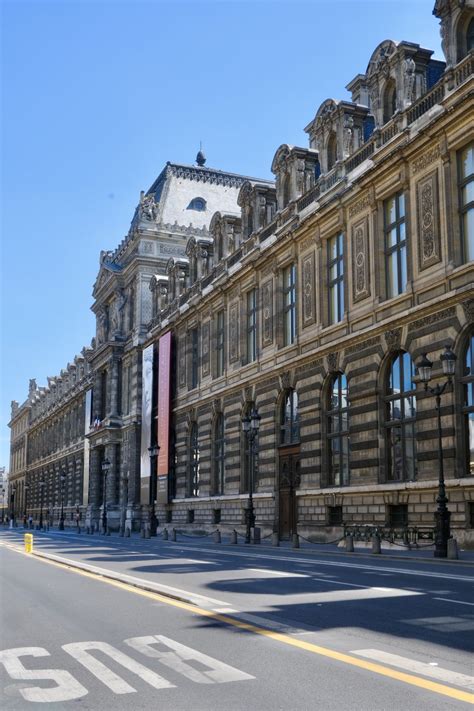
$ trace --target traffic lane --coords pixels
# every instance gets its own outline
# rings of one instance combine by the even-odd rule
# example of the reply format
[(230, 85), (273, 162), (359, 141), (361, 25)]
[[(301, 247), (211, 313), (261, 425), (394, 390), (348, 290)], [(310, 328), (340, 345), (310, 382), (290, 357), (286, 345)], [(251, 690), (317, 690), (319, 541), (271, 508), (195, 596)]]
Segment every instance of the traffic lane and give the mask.
[[(185, 588), (212, 595), (211, 602), (224, 598), (218, 603), (246, 613), (246, 619), (253, 619), (260, 614), (260, 623), (272, 626), (284, 624), (291, 630), (299, 628), (317, 630), (319, 643), (342, 645), (345, 650), (351, 647), (369, 648), (382, 636), (386, 638), (384, 651), (394, 647), (404, 654), (414, 654), (417, 659), (431, 659), (433, 663), (455, 663), (458, 668), (470, 663), (465, 653), (472, 649), (472, 618), (463, 614), (465, 608), (457, 607), (455, 617), (447, 601), (434, 602), (419, 596), (419, 592), (395, 588), (371, 587), (367, 584), (345, 583), (330, 577), (323, 579), (273, 578), (280, 571), (246, 568), (232, 571), (232, 578), (226, 577), (229, 571), (216, 570), (205, 561), (171, 557), (168, 562), (173, 572), (173, 578), (166, 577), (166, 560), (161, 562), (159, 579), (175, 583), (177, 577), (186, 579)], [(201, 580), (197, 574), (202, 562), (208, 572), (205, 580)], [(404, 595), (419, 597), (414, 606)], [(102, 558), (106, 553), (107, 546), (95, 552)], [(183, 576), (184, 570), (194, 575)], [(353, 626), (354, 619), (358, 621), (358, 627)], [(182, 553), (191, 553), (187, 547)], [(351, 565), (350, 572), (354, 576), (354, 569)]]
[[(299, 648), (289, 647), (275, 641), (176, 607), (180, 603), (167, 604), (156, 598), (144, 598), (139, 594), (2, 549), (3, 587), (8, 604), (3, 607), (3, 661), (6, 650), (39, 647), (46, 658), (27, 656), (20, 658), (28, 670), (60, 669), (69, 674), (76, 684), (75, 690), (83, 709), (129, 708), (130, 700), (136, 708), (148, 708), (152, 703), (175, 709), (242, 709), (249, 697), (252, 707), (262, 709), (310, 709), (316, 704), (328, 709), (400, 709), (446, 709), (446, 696), (371, 673)], [(2, 674), (4, 695), (2, 709), (28, 709), (35, 701), (26, 701), (20, 692), (29, 693), (27, 687), (54, 688), (58, 682), (40, 679), (25, 681), (11, 678), (11, 672)], [(146, 656), (142, 650), (150, 648), (152, 642), (161, 654), (160, 658)], [(48, 707), (65, 707), (75, 701), (48, 701)], [(196, 680), (197, 672), (208, 673), (206, 684)], [(71, 680), (62, 678), (61, 686), (71, 687)], [(463, 704), (450, 697), (453, 708)], [(165, 662), (164, 653), (176, 656)], [(154, 674), (152, 678), (143, 671), (143, 667)]]
[[(125, 545), (118, 539), (109, 538), (101, 539), (90, 537), (66, 541), (61, 535), (41, 534), (35, 537), (35, 547), (58, 554), (76, 556), (82, 560), (96, 564), (111, 563), (122, 571), (126, 567), (142, 573), (155, 572), (159, 564), (161, 574), (179, 574), (209, 572), (209, 565), (219, 566), (222, 571), (228, 568), (245, 569), (259, 567), (277, 568), (284, 572), (309, 573), (330, 579), (339, 579), (343, 582), (352, 581), (353, 574), (367, 576), (353, 581), (375, 587), (384, 578), (392, 577), (399, 587), (430, 592), (434, 594), (445, 595), (455, 591), (457, 585), (469, 595), (466, 602), (470, 601), (474, 579), (474, 567), (412, 561), (390, 561), (365, 557), (360, 559), (358, 554), (341, 558), (339, 554), (317, 558), (295, 551), (274, 552), (263, 548), (238, 549), (202, 547), (190, 544), (172, 543), (160, 541), (139, 541), (139, 548), (133, 540)], [(146, 565), (140, 565), (141, 558)]]

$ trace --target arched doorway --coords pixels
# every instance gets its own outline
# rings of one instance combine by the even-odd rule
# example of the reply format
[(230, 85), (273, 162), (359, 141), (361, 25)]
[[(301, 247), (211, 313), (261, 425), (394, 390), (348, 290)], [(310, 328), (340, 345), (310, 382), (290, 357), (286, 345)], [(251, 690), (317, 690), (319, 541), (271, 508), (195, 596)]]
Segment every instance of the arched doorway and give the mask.
[(298, 408), (298, 397), (296, 391), (291, 389), (286, 392), (282, 401), (280, 415), (279, 477), (279, 535), (282, 540), (289, 539), (297, 529), (297, 508), (296, 491), (300, 483), (300, 434)]

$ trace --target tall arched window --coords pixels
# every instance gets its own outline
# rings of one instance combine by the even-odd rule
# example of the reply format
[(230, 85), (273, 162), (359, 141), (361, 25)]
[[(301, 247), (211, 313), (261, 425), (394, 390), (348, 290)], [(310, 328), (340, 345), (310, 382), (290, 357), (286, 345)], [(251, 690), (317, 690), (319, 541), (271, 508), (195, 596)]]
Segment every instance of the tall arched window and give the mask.
[(213, 491), (214, 495), (220, 495), (224, 493), (225, 474), (224, 465), (225, 448), (224, 431), (224, 418), (222, 413), (219, 413), (215, 420), (213, 438)]
[(474, 18), (472, 18), (469, 23), (466, 34), (466, 45), (467, 53), (474, 49)]
[(349, 409), (347, 377), (342, 373), (337, 373), (332, 381), (328, 392), (327, 411), (328, 470), (328, 484), (335, 486), (349, 485)]
[(328, 140), (327, 147), (327, 170), (330, 171), (336, 163), (337, 159), (337, 139), (335, 133), (331, 133)]
[(416, 414), (416, 401), (415, 366), (409, 354), (405, 352), (400, 352), (393, 358), (386, 378), (384, 403), (385, 407), (385, 416), (387, 467), (387, 479), (392, 481), (411, 480), (416, 479), (416, 443), (415, 436)]
[(389, 121), (392, 117), (396, 110), (396, 86), (394, 81), (391, 78), (387, 83), (384, 90), (383, 101), (383, 122), (385, 123)]
[(298, 404), (298, 398), (296, 390), (289, 390), (285, 395), (282, 405), (281, 411), (280, 430), (280, 444), (285, 445), (293, 444), (299, 442), (300, 438)]
[(471, 476), (474, 475), (474, 334), (471, 334), (468, 340), (463, 365), (463, 376), (461, 380), (463, 391), (463, 413), (464, 435), (466, 463), (466, 474)]
[(190, 440), (189, 480), (189, 496), (199, 496), (200, 490), (200, 452), (199, 448), (198, 425), (194, 422), (191, 427)]
[(290, 175), (286, 174), (284, 178), (283, 189), (283, 206), (285, 207), (289, 204), (291, 197), (291, 190)]

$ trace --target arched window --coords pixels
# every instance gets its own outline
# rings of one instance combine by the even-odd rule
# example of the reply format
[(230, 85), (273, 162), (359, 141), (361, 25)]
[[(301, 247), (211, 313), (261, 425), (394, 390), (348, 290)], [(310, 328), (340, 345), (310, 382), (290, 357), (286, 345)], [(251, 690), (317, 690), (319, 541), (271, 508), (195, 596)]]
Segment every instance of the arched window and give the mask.
[(299, 442), (300, 438), (298, 404), (298, 398), (296, 390), (289, 390), (285, 395), (281, 408), (280, 429), (280, 444), (285, 445), (293, 444)]
[(330, 171), (336, 163), (337, 159), (337, 140), (336, 135), (333, 131), (330, 136), (328, 140), (327, 147), (327, 170)]
[(463, 415), (465, 451), (466, 461), (466, 474), (471, 476), (474, 475), (474, 334), (471, 334), (468, 341), (463, 362), (463, 376), (461, 380), (463, 391), (463, 405), (462, 409)]
[(190, 440), (189, 480), (189, 496), (199, 496), (200, 490), (200, 455), (198, 431), (198, 425), (194, 422), (191, 427)]
[(253, 233), (254, 229), (253, 209), (250, 207), (248, 211), (247, 220), (247, 237), (248, 237)]
[(472, 18), (469, 23), (466, 34), (466, 45), (467, 53), (474, 49), (474, 18)]
[(391, 78), (387, 83), (384, 91), (383, 106), (383, 122), (385, 123), (389, 121), (395, 113), (396, 109), (396, 86), (394, 81)]
[(213, 438), (213, 491), (214, 495), (220, 495), (224, 493), (225, 474), (224, 465), (225, 448), (224, 431), (224, 418), (222, 413), (219, 413), (215, 420)]
[(327, 433), (328, 455), (328, 484), (335, 486), (349, 485), (349, 409), (347, 377), (342, 373), (337, 373), (332, 381), (328, 392), (327, 407)]
[(392, 481), (411, 480), (416, 479), (416, 443), (415, 436), (416, 414), (416, 385), (414, 381), (415, 373), (414, 364), (409, 354), (405, 352), (399, 352), (393, 359), (387, 374), (384, 396), (387, 464), (387, 479)]
[(204, 198), (200, 197), (195, 197), (189, 204), (187, 209), (190, 209), (198, 211), (205, 211), (206, 209), (206, 201)]

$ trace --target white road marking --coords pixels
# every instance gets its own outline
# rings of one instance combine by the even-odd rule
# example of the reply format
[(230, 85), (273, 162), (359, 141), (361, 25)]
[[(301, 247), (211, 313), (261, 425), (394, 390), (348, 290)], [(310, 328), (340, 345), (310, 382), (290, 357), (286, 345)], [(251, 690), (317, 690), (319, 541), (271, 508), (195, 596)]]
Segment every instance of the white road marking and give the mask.
[(463, 601), (439, 597), (435, 597), (432, 599), (453, 603), (466, 605), (470, 606), (474, 606), (474, 603)]
[(238, 613), (238, 610), (234, 608), (226, 607), (228, 608), (214, 608), (214, 612), (223, 613)]
[(305, 593), (305, 597), (309, 597), (311, 602), (318, 603), (358, 600), (383, 598), (402, 597), (421, 595), (424, 593), (416, 593), (411, 591), (407, 591), (403, 589), (387, 588), (365, 587), (364, 589), (350, 590), (344, 590), (330, 591), (318, 593)]
[(61, 647), (73, 657), (116, 694), (123, 694), (135, 692), (135, 688), (130, 685), (89, 653), (90, 649), (99, 651), (107, 655), (116, 662), (135, 674), (156, 689), (169, 688), (175, 688), (173, 684), (122, 652), (105, 642), (90, 641), (66, 644)]
[(0, 662), (4, 664), (6, 670), (11, 678), (19, 680), (52, 680), (58, 683), (56, 687), (43, 688), (34, 686), (18, 687), (18, 691), (26, 701), (44, 703), (66, 701), (80, 698), (88, 694), (88, 690), (73, 677), (68, 671), (59, 669), (42, 669), (28, 670), (22, 664), (19, 657), (23, 656), (42, 657), (51, 656), (46, 649), (39, 647), (24, 647), (5, 650), (0, 653)]
[(424, 675), (445, 682), (470, 689), (474, 689), (474, 677), (442, 668), (438, 666), (435, 667), (430, 664), (410, 659), (397, 655), (374, 649), (364, 649), (360, 650), (355, 650), (349, 653), (374, 660), (379, 663), (385, 663), (389, 665), (410, 671), (412, 673)]
[(306, 578), (310, 577), (309, 575), (300, 573), (287, 572), (279, 571), (268, 569), (248, 568), (247, 570), (249, 571), (277, 576), (291, 578)]
[[(178, 642), (161, 635), (130, 638), (123, 641), (129, 646), (147, 656), (159, 659), (161, 663), (165, 665), (196, 683), (223, 683), (235, 681), (254, 679), (254, 677), (233, 667)], [(198, 670), (186, 663), (190, 661), (196, 662), (206, 669)], [(161, 648), (155, 648), (158, 644)]]

